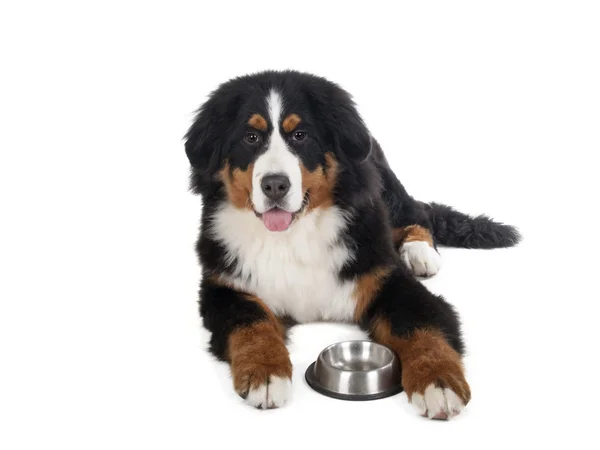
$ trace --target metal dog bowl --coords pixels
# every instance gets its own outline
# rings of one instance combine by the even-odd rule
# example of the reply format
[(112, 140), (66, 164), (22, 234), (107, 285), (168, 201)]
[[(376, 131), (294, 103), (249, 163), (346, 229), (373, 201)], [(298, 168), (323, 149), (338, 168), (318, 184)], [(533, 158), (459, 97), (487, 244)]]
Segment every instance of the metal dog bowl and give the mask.
[(333, 344), (325, 348), (319, 355), (316, 361), (309, 366), (305, 374), (306, 380), (310, 387), (320, 393), (334, 398), (346, 400), (371, 400), (389, 397), (402, 391), (401, 382), (400, 364), (395, 353), (386, 347), (367, 340), (359, 340), (357, 341), (346, 341)]

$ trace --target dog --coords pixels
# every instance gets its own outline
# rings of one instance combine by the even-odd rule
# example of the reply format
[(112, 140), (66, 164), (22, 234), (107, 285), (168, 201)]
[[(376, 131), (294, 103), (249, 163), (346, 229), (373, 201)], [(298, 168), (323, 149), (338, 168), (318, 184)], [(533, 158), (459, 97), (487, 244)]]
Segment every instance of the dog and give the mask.
[(485, 216), (471, 217), (442, 204), (421, 202), (412, 198), (392, 171), (381, 148), (364, 123), (350, 94), (337, 84), (319, 76), (295, 71), (267, 71), (234, 78), (218, 86), (200, 108), (184, 138), (186, 154), (190, 164), (190, 191), (202, 197), (202, 215), (196, 250), (202, 271), (199, 293), (200, 316), (210, 335), (209, 349), (216, 357), (229, 363), (235, 391), (249, 404), (261, 409), (282, 407), (291, 395), (292, 366), (286, 344), (286, 331), (290, 323), (329, 321), (357, 324), (374, 341), (392, 349), (400, 357), (402, 387), (419, 414), (432, 419), (448, 419), (460, 413), (472, 398), (462, 362), (464, 347), (458, 314), (444, 298), (430, 292), (419, 278), (432, 276), (441, 268), (437, 245), (471, 248), (511, 247), (521, 240), (517, 228), (496, 222)]

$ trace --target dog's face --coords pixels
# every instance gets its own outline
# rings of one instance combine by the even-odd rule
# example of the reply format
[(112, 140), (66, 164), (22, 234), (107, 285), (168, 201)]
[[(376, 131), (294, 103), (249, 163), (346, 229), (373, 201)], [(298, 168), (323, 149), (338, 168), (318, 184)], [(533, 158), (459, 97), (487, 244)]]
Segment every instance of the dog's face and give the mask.
[(340, 170), (347, 164), (365, 159), (370, 149), (370, 136), (347, 93), (335, 85), (319, 78), (293, 72), (269, 72), (233, 80), (221, 86), (203, 106), (187, 135), (186, 151), (193, 168), (192, 184), (196, 192), (208, 195), (218, 187), (223, 187), (228, 201), (238, 208), (252, 210), (270, 231), (286, 231), (303, 212), (316, 208), (332, 206), (334, 199), (334, 192)]

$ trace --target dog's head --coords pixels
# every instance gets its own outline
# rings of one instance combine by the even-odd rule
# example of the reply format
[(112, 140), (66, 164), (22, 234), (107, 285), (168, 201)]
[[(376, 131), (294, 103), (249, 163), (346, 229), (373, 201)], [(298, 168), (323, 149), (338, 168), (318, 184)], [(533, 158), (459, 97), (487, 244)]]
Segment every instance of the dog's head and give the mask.
[(324, 79), (310, 75), (290, 71), (286, 72), (266, 72), (234, 79), (220, 86), (201, 107), (193, 124), (186, 135), (186, 152), (192, 167), (192, 189), (206, 197), (226, 194), (224, 198), (238, 208), (253, 210), (270, 231), (284, 231), (291, 225), (295, 217), (310, 209), (332, 206), (340, 174), (346, 167), (358, 164), (366, 159), (371, 147), (371, 137), (348, 94), (338, 86)]

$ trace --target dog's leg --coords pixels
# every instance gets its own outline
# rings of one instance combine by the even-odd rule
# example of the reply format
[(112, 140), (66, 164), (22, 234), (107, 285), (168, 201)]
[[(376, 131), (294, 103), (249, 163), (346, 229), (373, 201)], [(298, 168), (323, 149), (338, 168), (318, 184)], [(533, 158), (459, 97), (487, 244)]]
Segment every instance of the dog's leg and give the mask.
[(415, 276), (429, 277), (436, 274), (441, 266), (441, 259), (436, 247), (432, 231), (433, 227), (425, 204), (416, 200), (410, 196), (392, 170), (379, 144), (374, 139), (371, 155), (379, 172), (383, 184), (382, 199), (386, 207), (390, 224), (392, 228), (395, 247), (400, 253), (403, 261)]
[(401, 362), (402, 370), (402, 384), (410, 401), (417, 409), (420, 414), (434, 419), (446, 419), (460, 413), (470, 399), (470, 389), (465, 379), (461, 356), (463, 349), (458, 318), (452, 307), (442, 298), (431, 293), (416, 279), (411, 276), (404, 268), (400, 267), (389, 274), (386, 279), (381, 279), (379, 288), (371, 290), (374, 294), (368, 306), (361, 305), (363, 312), (358, 320), (362, 328), (369, 332), (373, 340), (387, 346), (396, 352)]
[(284, 329), (280, 322), (259, 298), (240, 292), (213, 279), (209, 279), (202, 282), (200, 293), (200, 311), (206, 328), (211, 332), (210, 349), (215, 356), (230, 363), (234, 389), (248, 404), (263, 409), (281, 407), (290, 398), (291, 390), (292, 366), (284, 340)]

